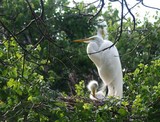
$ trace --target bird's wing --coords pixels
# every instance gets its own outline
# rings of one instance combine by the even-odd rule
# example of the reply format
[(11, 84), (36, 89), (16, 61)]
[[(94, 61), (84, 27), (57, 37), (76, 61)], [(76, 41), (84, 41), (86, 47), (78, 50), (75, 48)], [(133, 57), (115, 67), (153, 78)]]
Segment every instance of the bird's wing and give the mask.
[[(119, 55), (116, 47), (114, 46), (112, 47), (107, 49), (103, 51), (102, 51), (101, 56), (100, 63), (101, 65), (102, 66), (98, 67), (98, 71), (101, 78), (105, 83), (107, 85), (111, 83), (113, 80), (114, 82), (114, 80), (118, 73), (121, 73), (121, 65)], [(103, 41), (105, 42), (101, 45), (100, 50), (102, 50), (110, 46), (114, 43), (111, 42), (106, 40), (107, 41)]]

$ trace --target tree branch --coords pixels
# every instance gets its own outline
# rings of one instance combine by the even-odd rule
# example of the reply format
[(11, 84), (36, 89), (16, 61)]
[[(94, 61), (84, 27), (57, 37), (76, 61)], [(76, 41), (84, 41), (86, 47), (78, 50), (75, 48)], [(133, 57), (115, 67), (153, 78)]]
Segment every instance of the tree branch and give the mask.
[(136, 21), (135, 17), (131, 11), (131, 9), (129, 8), (127, 3), (126, 0), (124, 0), (125, 5), (128, 11), (132, 17), (133, 18), (133, 22), (134, 26), (133, 24), (133, 30), (135, 30)]
[(40, 0), (41, 8), (42, 11), (41, 12), (40, 18), (43, 20), (44, 12), (44, 1), (42, 0)]
[(149, 8), (153, 9), (160, 10), (160, 8), (158, 8), (146, 5), (146, 3), (145, 5), (143, 0), (140, 0), (141, 4), (146, 7)]
[(22, 30), (21, 30), (14, 35), (16, 36), (20, 34), (29, 28), (33, 22), (35, 22), (36, 19), (31, 20)]
[(105, 5), (104, 0), (100, 0), (101, 2), (101, 6), (99, 10), (93, 17), (89, 19), (89, 23), (96, 17), (99, 15), (102, 10), (104, 6)]

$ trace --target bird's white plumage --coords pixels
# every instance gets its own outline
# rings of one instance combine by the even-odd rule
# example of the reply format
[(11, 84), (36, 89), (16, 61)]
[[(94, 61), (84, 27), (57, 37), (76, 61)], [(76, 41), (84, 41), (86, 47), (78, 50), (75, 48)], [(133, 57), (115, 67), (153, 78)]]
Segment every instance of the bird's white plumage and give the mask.
[(105, 97), (105, 91), (101, 90), (97, 92), (98, 88), (98, 86), (99, 86), (97, 81), (93, 80), (92, 81), (91, 80), (87, 86), (88, 90), (91, 92), (90, 97), (90, 99), (95, 100), (103, 100)]
[[(118, 98), (122, 98), (123, 96), (123, 78), (121, 64), (119, 54), (117, 48), (114, 46), (113, 45), (110, 49), (109, 47), (114, 44), (112, 42), (108, 40), (108, 36), (105, 35), (108, 34), (108, 33), (105, 26), (103, 28), (101, 25), (101, 27), (97, 29), (97, 35), (92, 37), (80, 40), (75, 40), (75, 42), (88, 42), (87, 51), (89, 57), (96, 66), (98, 71), (98, 73), (103, 82), (104, 86), (108, 86), (108, 96), (113, 96)], [(97, 92), (97, 88), (96, 91), (95, 96), (91, 96), (93, 91), (92, 90), (94, 89), (89, 89), (89, 86), (88, 88), (91, 92), (90, 98), (93, 99), (101, 99), (101, 97), (94, 98), (96, 97), (96, 94), (100, 96), (103, 96), (102, 91), (103, 90), (101, 90)], [(90, 85), (91, 87), (94, 83), (94, 82), (90, 82), (93, 84)], [(105, 25), (107, 23), (101, 23)]]
[(96, 91), (98, 88), (98, 82), (94, 80), (93, 80), (89, 82), (87, 86), (88, 90), (92, 92), (95, 88)]
[[(88, 55), (91, 60), (93, 61), (96, 66), (100, 77), (106, 86), (108, 86), (108, 96), (115, 96), (121, 98), (122, 98), (123, 91), (123, 87), (122, 72), (121, 64), (118, 52), (116, 47), (114, 46), (113, 46), (110, 48), (103, 51), (100, 50), (102, 50), (112, 45), (113, 43), (107, 40), (103, 40), (102, 38), (98, 36), (94, 36), (93, 40), (90, 40), (90, 42), (87, 47), (87, 53), (91, 55)], [(93, 52), (99, 52), (97, 51), (102, 51), (98, 53), (93, 54), (95, 53)]]

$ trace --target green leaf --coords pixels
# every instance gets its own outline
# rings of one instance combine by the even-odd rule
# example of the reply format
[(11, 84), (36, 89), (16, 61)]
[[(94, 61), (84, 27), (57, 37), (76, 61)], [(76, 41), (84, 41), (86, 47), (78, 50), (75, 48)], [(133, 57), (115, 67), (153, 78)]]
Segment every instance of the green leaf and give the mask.
[(16, 52), (16, 55), (18, 59), (22, 57), (22, 54), (20, 52)]
[(122, 116), (126, 116), (127, 115), (127, 111), (123, 108), (120, 108), (118, 111), (118, 113)]
[(3, 51), (0, 47), (0, 57), (4, 56), (3, 55)]
[(15, 80), (11, 78), (12, 79), (9, 79), (8, 83), (7, 81), (7, 86), (10, 87), (12, 87), (16, 85), (16, 81)]
[(83, 108), (88, 110), (92, 108), (93, 106), (93, 105), (88, 103), (84, 103)]

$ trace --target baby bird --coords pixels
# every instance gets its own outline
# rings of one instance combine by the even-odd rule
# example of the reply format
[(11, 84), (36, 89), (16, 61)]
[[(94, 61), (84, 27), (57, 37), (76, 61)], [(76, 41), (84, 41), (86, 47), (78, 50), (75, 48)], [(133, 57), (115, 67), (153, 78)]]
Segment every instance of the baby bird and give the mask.
[(99, 86), (97, 81), (93, 80), (92, 81), (91, 80), (87, 86), (88, 90), (91, 92), (90, 95), (90, 99), (95, 100), (103, 100), (105, 97), (105, 90), (101, 89), (101, 90), (97, 92)]

